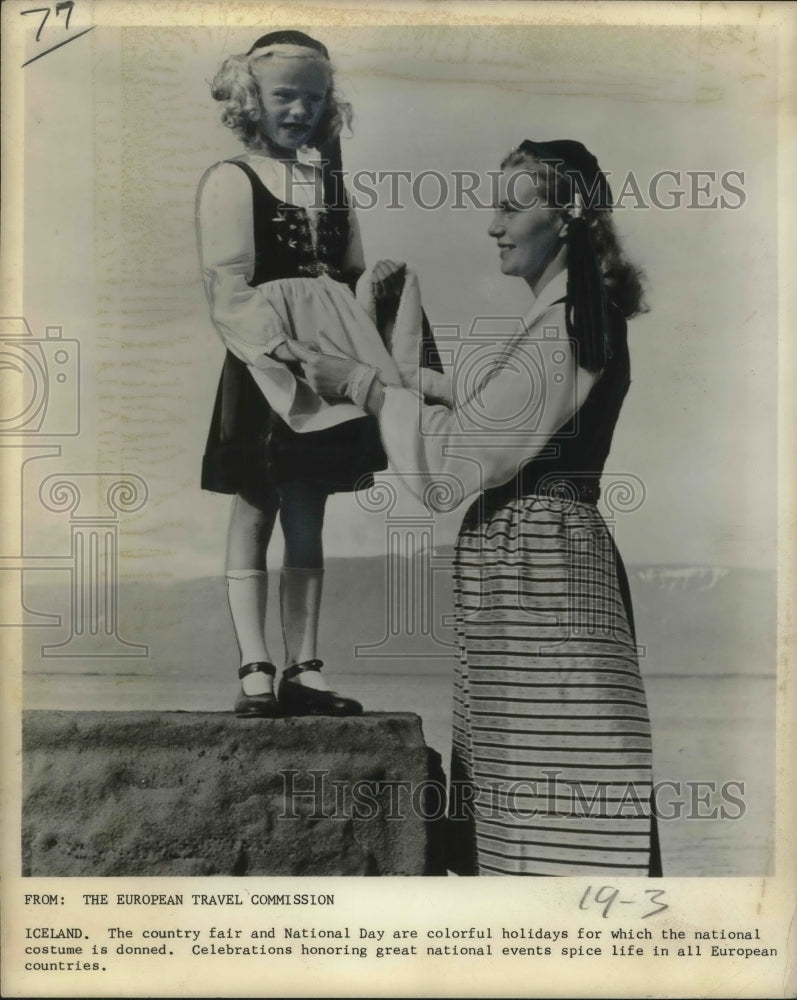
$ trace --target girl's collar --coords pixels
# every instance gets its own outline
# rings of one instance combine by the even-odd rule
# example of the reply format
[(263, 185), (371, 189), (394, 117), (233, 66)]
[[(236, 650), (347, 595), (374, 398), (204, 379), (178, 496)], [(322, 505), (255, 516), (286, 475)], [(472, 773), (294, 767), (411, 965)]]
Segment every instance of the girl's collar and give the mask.
[(321, 170), (320, 163), (307, 158), (298, 158), (295, 160), (286, 160), (275, 158), (264, 152), (257, 150), (248, 150), (240, 157), (244, 159), (249, 158), (258, 164), (265, 163), (275, 167), (278, 165), (291, 170), (296, 167), (310, 168), (317, 172)]

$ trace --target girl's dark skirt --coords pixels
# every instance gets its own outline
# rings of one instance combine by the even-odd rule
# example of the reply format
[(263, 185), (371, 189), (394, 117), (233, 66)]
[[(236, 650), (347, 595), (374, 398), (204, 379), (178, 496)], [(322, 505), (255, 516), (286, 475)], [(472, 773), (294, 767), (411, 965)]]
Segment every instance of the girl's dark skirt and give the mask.
[(366, 487), (374, 481), (371, 474), (388, 467), (375, 417), (365, 416), (316, 432), (296, 433), (271, 409), (244, 362), (227, 352), (217, 392), (203, 461), (201, 487), (212, 492), (257, 496), (286, 481), (310, 481), (327, 486), (330, 492), (344, 492)]

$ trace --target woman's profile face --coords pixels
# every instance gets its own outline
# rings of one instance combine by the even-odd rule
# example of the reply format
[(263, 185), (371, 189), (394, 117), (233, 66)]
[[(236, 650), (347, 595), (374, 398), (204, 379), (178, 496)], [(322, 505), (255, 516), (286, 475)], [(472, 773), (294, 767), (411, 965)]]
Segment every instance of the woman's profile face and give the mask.
[(487, 233), (497, 240), (502, 273), (523, 278), (533, 285), (563, 246), (560, 236), (564, 223), (561, 213), (544, 205), (542, 195), (534, 180), (534, 167), (515, 167), (506, 168), (499, 179), (494, 215)]
[(259, 86), (262, 110), (260, 124), (267, 138), (274, 146), (287, 151), (294, 152), (309, 141), (325, 109), (330, 82), (329, 64), (324, 59), (311, 54), (306, 58), (274, 55), (255, 61), (250, 69)]

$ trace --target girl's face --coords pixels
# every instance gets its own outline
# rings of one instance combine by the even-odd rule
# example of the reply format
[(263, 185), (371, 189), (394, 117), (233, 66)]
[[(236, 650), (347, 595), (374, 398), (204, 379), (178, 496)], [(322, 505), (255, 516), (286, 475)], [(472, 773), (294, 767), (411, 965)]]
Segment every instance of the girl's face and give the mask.
[(261, 97), (261, 127), (271, 144), (281, 150), (293, 153), (309, 141), (325, 109), (330, 82), (330, 69), (326, 60), (313, 54), (306, 56), (290, 57), (275, 55), (254, 61), (252, 72), (258, 84)]
[(533, 288), (545, 272), (550, 270), (550, 275), (563, 268), (565, 250), (561, 235), (565, 222), (560, 212), (544, 205), (541, 193), (530, 173), (535, 168), (509, 167), (500, 176), (494, 215), (487, 233), (498, 241), (501, 273), (524, 278)]

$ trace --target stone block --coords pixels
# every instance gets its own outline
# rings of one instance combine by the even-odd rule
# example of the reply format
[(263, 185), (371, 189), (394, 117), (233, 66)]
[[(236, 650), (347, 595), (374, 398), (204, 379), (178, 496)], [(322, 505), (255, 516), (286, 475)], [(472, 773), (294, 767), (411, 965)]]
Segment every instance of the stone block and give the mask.
[(409, 713), (367, 713), (362, 716), (241, 720), (228, 713), (64, 711), (23, 712), (23, 874), (34, 876), (384, 875), (445, 874), (441, 861), (445, 781), (439, 754), (425, 745), (419, 717)]

